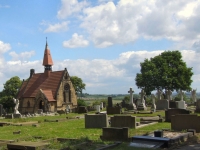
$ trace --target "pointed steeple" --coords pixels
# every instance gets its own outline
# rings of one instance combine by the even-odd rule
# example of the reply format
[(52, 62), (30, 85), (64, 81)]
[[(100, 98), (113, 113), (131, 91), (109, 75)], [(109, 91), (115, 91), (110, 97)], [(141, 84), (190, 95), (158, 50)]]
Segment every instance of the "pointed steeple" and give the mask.
[(43, 62), (43, 66), (45, 66), (45, 72), (47, 70), (52, 71), (52, 69), (53, 61), (51, 55), (49, 47), (48, 49), (47, 37), (46, 40), (46, 44), (44, 53)]

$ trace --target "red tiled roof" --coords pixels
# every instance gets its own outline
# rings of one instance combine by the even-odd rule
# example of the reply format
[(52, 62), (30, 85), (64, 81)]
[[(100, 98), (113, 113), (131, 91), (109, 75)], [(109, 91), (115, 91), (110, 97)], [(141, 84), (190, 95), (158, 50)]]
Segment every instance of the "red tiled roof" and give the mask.
[(19, 99), (19, 96), (22, 95), (23, 91), (24, 91), (27, 84), (27, 81), (23, 81), (21, 86), (17, 95), (17, 99)]
[(48, 101), (56, 101), (53, 97), (52, 90), (42, 90), (43, 93), (46, 97)]
[(43, 62), (43, 66), (49, 65), (53, 65), (53, 61), (51, 55), (49, 47), (48, 49), (48, 45), (46, 42), (46, 45), (44, 53)]
[(63, 70), (61, 71), (50, 72), (50, 76), (45, 75), (45, 73), (43, 73), (33, 74), (33, 75), (29, 80), (27, 83), (26, 87), (25, 85), (25, 90), (19, 92), (18, 97), (35, 97), (37, 93), (40, 89), (45, 90), (51, 90), (54, 98), (56, 93), (60, 85), (61, 80), (64, 74), (64, 70)]

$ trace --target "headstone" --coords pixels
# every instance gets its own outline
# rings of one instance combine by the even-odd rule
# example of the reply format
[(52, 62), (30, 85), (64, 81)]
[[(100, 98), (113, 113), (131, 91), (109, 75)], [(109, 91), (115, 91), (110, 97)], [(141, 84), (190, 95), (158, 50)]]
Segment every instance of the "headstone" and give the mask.
[(157, 98), (158, 101), (162, 99), (161, 98), (163, 92), (161, 90), (157, 89), (157, 94), (156, 92)]
[(108, 97), (108, 107), (113, 107), (112, 97)]
[(136, 117), (129, 115), (131, 116), (127, 115), (122, 115), (118, 116), (115, 116), (111, 117), (111, 127), (123, 127), (136, 128)]
[(3, 114), (3, 106), (4, 105), (0, 104), (0, 118)]
[(157, 112), (156, 111), (155, 99), (155, 95), (153, 93), (151, 96), (152, 100), (152, 104), (151, 109), (153, 112)]
[(142, 89), (140, 93), (141, 97), (141, 102), (138, 107), (137, 109), (140, 110), (147, 110), (147, 106), (146, 108), (144, 97), (146, 93), (145, 93), (143, 89)]
[(159, 110), (164, 110), (169, 109), (169, 100), (158, 100), (156, 103), (156, 109)]
[(108, 127), (103, 127), (102, 130), (102, 135), (100, 136), (101, 140), (116, 141), (128, 141), (129, 139), (129, 128), (127, 127), (122, 128)]
[(100, 105), (95, 105), (96, 109), (96, 112), (99, 113), (100, 111)]
[(97, 115), (91, 114), (85, 114), (85, 128), (97, 128), (108, 127), (108, 119), (107, 114), (95, 114)]
[(195, 114), (177, 114), (179, 115), (175, 115), (171, 116), (171, 129), (174, 130), (181, 131), (189, 129), (195, 129), (197, 133), (200, 133), (200, 116), (199, 116)]
[(100, 104), (100, 109), (102, 110), (104, 108), (103, 103), (102, 101)]
[(170, 90), (166, 90), (165, 93), (168, 101), (169, 99), (169, 101), (172, 100), (172, 91)]
[(192, 101), (195, 103), (197, 101), (196, 98), (196, 93), (197, 89), (195, 90), (194, 88), (191, 92)]
[(180, 93), (178, 93), (180, 96), (180, 100), (183, 101), (183, 97), (185, 93), (186, 92), (184, 92), (181, 90), (177, 91)]
[(177, 103), (177, 107), (180, 109), (186, 109), (186, 106), (185, 101), (182, 100), (180, 101), (175, 102)]
[(197, 100), (196, 104), (196, 108), (195, 112), (200, 113), (200, 100)]
[(131, 87), (130, 90), (127, 92), (130, 93), (130, 99), (129, 103), (128, 110), (137, 110), (136, 106), (133, 102), (133, 95), (134, 91), (132, 89)]
[(78, 109), (78, 113), (87, 113), (88, 112), (87, 107), (83, 106), (79, 106)]
[(181, 109), (175, 108), (176, 109), (171, 109), (165, 110), (165, 121), (167, 122), (171, 122), (171, 117), (172, 115), (183, 114), (189, 114), (192, 112), (190, 111), (185, 109)]

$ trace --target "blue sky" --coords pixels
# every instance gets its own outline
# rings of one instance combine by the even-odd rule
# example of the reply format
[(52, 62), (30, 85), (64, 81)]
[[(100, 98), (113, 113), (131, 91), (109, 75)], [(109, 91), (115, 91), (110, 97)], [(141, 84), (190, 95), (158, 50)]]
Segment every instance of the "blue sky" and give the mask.
[(5, 81), (14, 76), (18, 76), (22, 79), (28, 78), (30, 69), (35, 69), (36, 73), (43, 72), (42, 60), (46, 41), (46, 36), (54, 62), (53, 71), (62, 70), (66, 67), (71, 76), (75, 75), (83, 79), (86, 84), (86, 88), (85, 92), (92, 94), (126, 94), (131, 86), (137, 94), (140, 90), (135, 86), (135, 76), (140, 70), (140, 63), (146, 58), (153, 57), (166, 50), (180, 50), (183, 56), (183, 60), (187, 63), (188, 67), (193, 67), (194, 74), (192, 88), (199, 89), (200, 77), (199, 57), (200, 43), (200, 29), (199, 25), (200, 17), (200, 0), (194, 0), (189, 1), (181, 0), (177, 1), (167, 0), (114, 0), (84, 0), (79, 1), (77, 0), (41, 0), (28, 1), (20, 0), (2, 0), (0, 3), (0, 61), (0, 89), (2, 89)]

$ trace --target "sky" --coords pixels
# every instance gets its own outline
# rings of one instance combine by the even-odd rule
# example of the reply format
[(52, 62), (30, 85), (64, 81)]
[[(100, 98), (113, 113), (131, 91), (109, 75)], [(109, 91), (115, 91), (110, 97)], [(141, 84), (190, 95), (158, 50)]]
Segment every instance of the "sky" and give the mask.
[(140, 63), (165, 51), (180, 50), (187, 67), (191, 67), (194, 74), (192, 77), (193, 82), (191, 86), (194, 89), (200, 89), (200, 28), (199, 24), (200, 20), (200, 0), (180, 0), (176, 1), (172, 0), (79, 0), (36, 0), (32, 1), (16, 0), (0, 0), (0, 90), (3, 90), (3, 84), (13, 76), (19, 76), (21, 80), (29, 77), (30, 73), (30, 69), (35, 69), (36, 74), (44, 71), (44, 66), (42, 66), (43, 55), (47, 37), (48, 44), (54, 62), (53, 71), (63, 70), (66, 67), (70, 76), (79, 76), (87, 86), (83, 93), (96, 94), (127, 94), (130, 87), (137, 93), (141, 90), (136, 86), (135, 81), (136, 74), (140, 72)]

